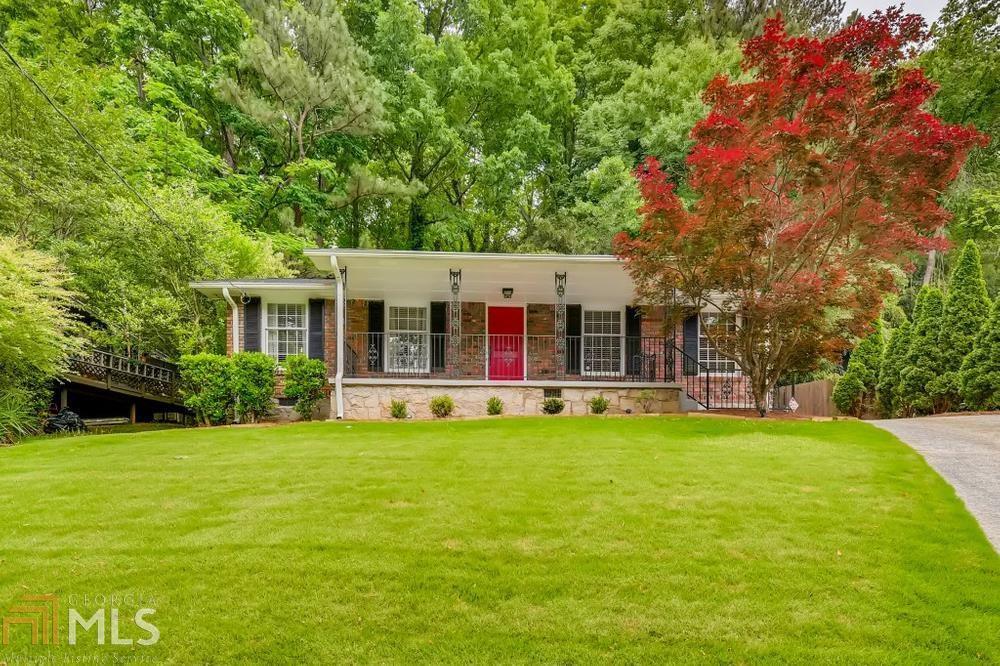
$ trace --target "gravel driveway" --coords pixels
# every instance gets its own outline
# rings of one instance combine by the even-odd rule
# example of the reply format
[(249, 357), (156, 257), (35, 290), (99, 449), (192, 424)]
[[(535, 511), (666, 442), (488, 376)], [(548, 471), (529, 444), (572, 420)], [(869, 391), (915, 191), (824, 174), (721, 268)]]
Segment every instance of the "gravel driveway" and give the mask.
[(1000, 553), (1000, 415), (971, 415), (967, 416), (933, 417), (871, 421), (874, 425), (886, 429), (914, 448), (946, 480), (951, 484), (981, 525), (986, 535)]

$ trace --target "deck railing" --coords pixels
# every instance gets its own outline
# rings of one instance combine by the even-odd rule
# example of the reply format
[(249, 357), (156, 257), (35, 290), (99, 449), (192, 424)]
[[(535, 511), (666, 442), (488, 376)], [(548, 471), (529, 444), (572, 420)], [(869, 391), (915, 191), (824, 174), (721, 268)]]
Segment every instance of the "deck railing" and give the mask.
[(133, 390), (155, 395), (170, 396), (175, 395), (177, 374), (174, 369), (160, 364), (147, 363), (137, 359), (98, 349), (88, 349), (71, 356), (69, 360), (69, 373), (89, 379), (105, 382), (109, 387), (113, 385), (123, 386)]

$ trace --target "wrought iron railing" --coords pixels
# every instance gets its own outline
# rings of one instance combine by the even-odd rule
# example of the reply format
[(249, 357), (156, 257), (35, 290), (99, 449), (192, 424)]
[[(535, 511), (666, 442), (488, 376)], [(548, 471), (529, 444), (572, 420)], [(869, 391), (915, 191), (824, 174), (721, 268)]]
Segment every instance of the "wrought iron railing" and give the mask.
[(124, 386), (133, 390), (161, 396), (173, 396), (176, 392), (176, 383), (177, 375), (174, 369), (163, 364), (155, 364), (97, 349), (91, 349), (77, 353), (69, 358), (69, 373), (90, 379), (105, 382), (108, 386), (115, 385)]
[(565, 339), (561, 355), (554, 335), (500, 335), (468, 334), (459, 336), (456, 346), (447, 334), (401, 333), (351, 333), (346, 336), (346, 376), (352, 377), (428, 378), (432, 377), (483, 380), (596, 380), (642, 382), (673, 382), (675, 374), (675, 349), (672, 339), (664, 337), (570, 336)]
[(753, 409), (754, 403), (748, 379), (737, 370), (720, 365), (711, 368), (676, 345), (674, 338), (662, 336), (568, 336), (564, 342), (565, 354), (561, 359), (555, 335), (503, 335), (465, 334), (457, 337), (457, 345), (448, 334), (400, 333), (349, 333), (345, 338), (346, 377), (400, 378), (404, 379), (445, 378), (473, 380), (603, 381), (678, 384), (690, 398), (706, 409)]

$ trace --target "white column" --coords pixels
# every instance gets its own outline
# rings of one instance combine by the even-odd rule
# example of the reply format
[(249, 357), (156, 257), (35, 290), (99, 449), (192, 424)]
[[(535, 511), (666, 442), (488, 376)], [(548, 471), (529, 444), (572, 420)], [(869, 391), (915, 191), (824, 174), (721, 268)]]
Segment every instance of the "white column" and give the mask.
[(343, 277), (339, 275), (336, 282), (336, 301), (335, 310), (336, 332), (336, 367), (335, 384), (336, 418), (342, 420), (344, 413), (342, 387), (343, 371), (345, 350), (344, 339), (344, 329), (346, 325), (345, 300)]

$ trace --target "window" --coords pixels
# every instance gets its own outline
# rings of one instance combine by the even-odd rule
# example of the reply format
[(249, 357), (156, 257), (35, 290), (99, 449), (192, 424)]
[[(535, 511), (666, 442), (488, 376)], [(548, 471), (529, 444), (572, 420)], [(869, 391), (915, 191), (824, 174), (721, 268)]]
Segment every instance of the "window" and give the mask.
[(270, 303), (267, 306), (266, 333), (268, 354), (275, 358), (280, 364), (288, 356), (306, 353), (306, 306), (302, 304), (292, 304)]
[(715, 313), (713, 314), (704, 314), (699, 318), (698, 359), (711, 372), (717, 373), (734, 372), (738, 369), (735, 361), (723, 357), (710, 342), (709, 333), (716, 338), (723, 338), (735, 334), (736, 330), (736, 315)]
[(427, 372), (429, 368), (428, 322), (428, 308), (420, 306), (416, 307), (390, 306), (388, 310), (388, 372)]
[(583, 362), (585, 374), (621, 374), (622, 341), (622, 333), (621, 312), (617, 310), (585, 310), (583, 314)]

